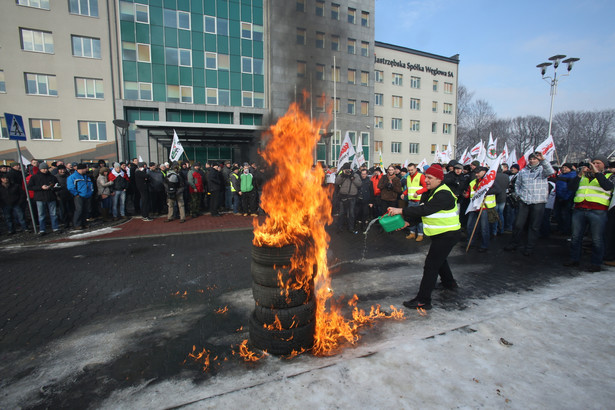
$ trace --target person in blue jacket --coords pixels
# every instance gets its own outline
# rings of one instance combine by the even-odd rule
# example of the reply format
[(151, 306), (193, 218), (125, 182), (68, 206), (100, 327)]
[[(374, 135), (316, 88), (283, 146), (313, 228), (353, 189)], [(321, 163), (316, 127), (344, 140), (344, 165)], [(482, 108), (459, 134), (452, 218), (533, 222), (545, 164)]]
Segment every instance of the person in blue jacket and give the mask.
[(556, 187), (556, 196), (554, 209), (555, 219), (558, 225), (558, 231), (562, 234), (567, 235), (571, 235), (571, 230), (572, 212), (574, 195), (575, 193), (568, 188), (568, 184), (576, 178), (577, 174), (572, 168), (572, 164), (568, 163), (564, 163), (561, 168), (561, 173), (557, 176)]
[(73, 225), (76, 230), (86, 229), (86, 220), (89, 216), (91, 210), (90, 207), (91, 202), (90, 199), (93, 194), (93, 182), (86, 174), (87, 166), (82, 163), (77, 165), (77, 170), (67, 178), (67, 187), (70, 193), (73, 195), (75, 207), (73, 218)]

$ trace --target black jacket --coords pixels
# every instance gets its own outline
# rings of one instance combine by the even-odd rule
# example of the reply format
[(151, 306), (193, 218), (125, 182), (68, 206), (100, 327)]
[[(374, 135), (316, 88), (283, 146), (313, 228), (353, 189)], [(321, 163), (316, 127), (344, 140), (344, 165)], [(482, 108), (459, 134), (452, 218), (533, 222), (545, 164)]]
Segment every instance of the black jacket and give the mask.
[(421, 221), (421, 217), (429, 215), (444, 210), (448, 210), (455, 207), (455, 199), (448, 191), (444, 190), (440, 191), (430, 199), (430, 198), (435, 190), (429, 190), (421, 195), (420, 205), (416, 207), (407, 207), (403, 208), (402, 214), (405, 219), (408, 219), (411, 224)]
[(149, 187), (149, 178), (148, 174), (145, 170), (141, 170), (137, 169), (134, 173), (134, 182), (137, 189), (141, 192), (147, 191)]
[(223, 177), (221, 173), (214, 168), (212, 166), (207, 175), (207, 183), (209, 192), (217, 192), (224, 191), (225, 189)]
[(360, 179), (361, 184), (359, 188), (358, 197), (357, 199), (361, 202), (370, 204), (374, 202), (374, 196), (373, 185), (369, 176), (362, 180), (358, 175), (359, 181)]
[(6, 187), (0, 183), (0, 206), (13, 206), (18, 205), (25, 200), (25, 196), (22, 191), (18, 185), (14, 184), (9, 181), (9, 185)]
[(56, 196), (55, 191), (51, 188), (52, 189), (43, 190), (42, 185), (49, 185), (50, 187), (54, 187), (58, 182), (56, 178), (48, 172), (47, 173), (39, 172), (32, 176), (28, 184), (28, 189), (34, 192), (33, 200), (38, 201), (47, 202), (56, 201)]
[(460, 197), (466, 189), (469, 182), (469, 178), (465, 175), (463, 173), (459, 175), (455, 174), (455, 172), (448, 172), (444, 177), (443, 181), (451, 190), (455, 196)]

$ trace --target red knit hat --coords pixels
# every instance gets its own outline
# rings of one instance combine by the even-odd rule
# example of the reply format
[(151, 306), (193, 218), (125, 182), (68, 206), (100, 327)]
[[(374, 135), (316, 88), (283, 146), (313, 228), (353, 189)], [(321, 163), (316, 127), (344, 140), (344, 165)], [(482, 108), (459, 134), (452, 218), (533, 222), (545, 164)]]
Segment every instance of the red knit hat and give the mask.
[(426, 176), (428, 174), (440, 180), (444, 180), (444, 176), (442, 168), (439, 164), (432, 164), (425, 172)]

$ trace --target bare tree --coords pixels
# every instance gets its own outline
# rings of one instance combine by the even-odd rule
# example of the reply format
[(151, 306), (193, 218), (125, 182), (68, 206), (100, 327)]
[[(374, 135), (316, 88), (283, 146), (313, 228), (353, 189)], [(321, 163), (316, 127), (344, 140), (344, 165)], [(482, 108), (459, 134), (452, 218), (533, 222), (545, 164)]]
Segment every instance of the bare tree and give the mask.
[(473, 102), (472, 99), (473, 93), (469, 93), (462, 85), (458, 90), (458, 98), (463, 99), (460, 104), (458, 100), (457, 154), (457, 157), (461, 155), (463, 149), (473, 146), (481, 139), (486, 139), (491, 125), (497, 118), (496, 114), (491, 106), (486, 100), (480, 99)]
[(535, 147), (545, 140), (547, 138), (548, 128), (548, 121), (542, 117), (536, 116), (522, 116), (514, 118), (511, 122), (511, 132), (508, 143), (511, 150), (514, 148), (520, 154), (524, 153), (529, 147)]
[[(553, 126), (552, 133), (554, 140), (556, 149), (561, 160), (569, 156), (571, 160), (576, 160), (576, 155), (571, 151), (573, 148), (576, 140), (580, 134), (582, 118), (582, 113), (575, 111), (566, 111), (554, 115), (553, 120)], [(571, 157), (575, 155), (575, 159)]]

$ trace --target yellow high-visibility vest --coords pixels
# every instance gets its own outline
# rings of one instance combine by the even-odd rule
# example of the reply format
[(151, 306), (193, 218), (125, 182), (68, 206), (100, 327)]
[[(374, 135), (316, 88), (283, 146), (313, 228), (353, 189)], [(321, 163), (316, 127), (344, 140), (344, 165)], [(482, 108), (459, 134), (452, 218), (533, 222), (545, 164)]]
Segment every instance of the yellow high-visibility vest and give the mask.
[[(493, 195), (486, 195), (484, 202), (484, 207), (485, 209), (494, 208), (496, 205), (496, 196), (492, 194)], [(476, 192), (477, 179), (472, 180), (469, 185), (470, 187), (470, 199), (473, 198)]]
[(432, 236), (444, 233), (444, 232), (455, 231), (459, 230), (461, 226), (460, 223), (456, 197), (447, 185), (442, 183), (435, 191), (428, 201), (432, 199), (438, 191), (448, 191), (455, 200), (455, 203), (453, 208), (449, 210), (442, 210), (430, 215), (424, 216), (422, 218), (424, 235)]
[[(584, 201), (591, 202), (606, 206), (610, 205), (611, 196), (614, 190), (605, 190), (601, 188), (597, 179), (595, 178), (590, 181), (587, 177), (583, 176), (580, 180), (578, 189), (575, 194), (574, 203), (580, 203)], [(613, 174), (608, 173), (604, 175), (608, 179)]]

